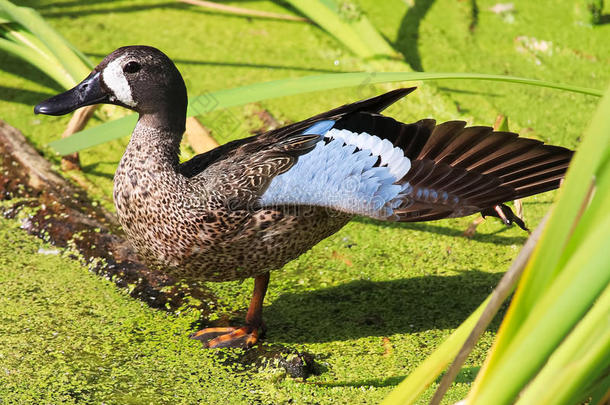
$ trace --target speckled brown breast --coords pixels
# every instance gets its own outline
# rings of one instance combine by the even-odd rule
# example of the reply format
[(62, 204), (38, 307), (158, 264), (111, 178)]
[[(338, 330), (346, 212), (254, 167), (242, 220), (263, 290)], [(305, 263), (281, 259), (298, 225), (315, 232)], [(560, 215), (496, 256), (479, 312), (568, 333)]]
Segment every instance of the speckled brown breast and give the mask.
[(350, 215), (333, 213), (318, 207), (300, 207), (297, 213), (294, 208), (280, 207), (272, 210), (220, 212), (209, 213), (192, 211), (180, 216), (180, 208), (176, 207), (171, 216), (164, 215), (163, 220), (156, 220), (159, 214), (153, 201), (151, 205), (138, 211), (141, 215), (130, 209), (120, 211), (119, 218), (132, 243), (147, 263), (176, 277), (214, 281), (227, 281), (251, 277), (280, 268), (344, 226), (351, 219)]
[(230, 204), (223, 204), (215, 194), (206, 192), (199, 179), (191, 179), (181, 175), (171, 168), (173, 162), (159, 158), (164, 155), (158, 151), (149, 150), (154, 144), (141, 135), (133, 138), (115, 174), (114, 200), (119, 219), (131, 242), (145, 261), (151, 266), (180, 278), (225, 281), (248, 278), (271, 270), (278, 269), (342, 227), (351, 219), (351, 215), (317, 207), (276, 207), (272, 209), (231, 209)]

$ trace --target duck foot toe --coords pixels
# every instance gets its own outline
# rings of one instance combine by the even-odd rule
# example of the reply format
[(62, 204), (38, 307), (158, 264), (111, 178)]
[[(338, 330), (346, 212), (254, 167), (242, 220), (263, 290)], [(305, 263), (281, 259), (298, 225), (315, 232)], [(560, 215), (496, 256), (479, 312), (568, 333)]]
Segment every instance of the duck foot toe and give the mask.
[(203, 329), (191, 335), (191, 338), (202, 342), (206, 348), (222, 348), (226, 347), (237, 348), (248, 348), (252, 346), (258, 341), (259, 335), (258, 327), (250, 326), (245, 326), (241, 327), (215, 327)]

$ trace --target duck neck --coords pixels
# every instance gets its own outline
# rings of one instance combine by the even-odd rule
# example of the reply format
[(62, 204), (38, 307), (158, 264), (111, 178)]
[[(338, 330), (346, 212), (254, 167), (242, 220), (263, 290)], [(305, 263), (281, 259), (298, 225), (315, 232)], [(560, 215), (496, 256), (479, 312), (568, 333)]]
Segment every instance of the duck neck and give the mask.
[(177, 172), (177, 168), (179, 164), (180, 144), (185, 129), (184, 116), (179, 119), (168, 119), (171, 117), (165, 117), (158, 114), (140, 114), (140, 117), (134, 130), (125, 154), (124, 159), (130, 160), (133, 165), (143, 165), (142, 169), (148, 170), (168, 172)]

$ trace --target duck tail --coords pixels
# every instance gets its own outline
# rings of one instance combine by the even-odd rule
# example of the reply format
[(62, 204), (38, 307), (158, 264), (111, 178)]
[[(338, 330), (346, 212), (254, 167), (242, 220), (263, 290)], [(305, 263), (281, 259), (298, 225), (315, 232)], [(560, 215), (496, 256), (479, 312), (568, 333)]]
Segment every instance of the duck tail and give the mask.
[(515, 223), (525, 228), (525, 226), (512, 212), (508, 206), (500, 204), (558, 188), (574, 153), (566, 148), (544, 144), (538, 140), (523, 138), (512, 132), (498, 132), (487, 126), (467, 127), (464, 121), (450, 121), (437, 125), (435, 120), (425, 119), (409, 124), (399, 122), (389, 117), (374, 113), (358, 112), (344, 117), (335, 124), (336, 129), (370, 134), (391, 142), (394, 147), (399, 147), (410, 161), (411, 168), (395, 183), (403, 186), (402, 192), (390, 203), (393, 215), (387, 219), (410, 222), (465, 216), (478, 212), (500, 218), (507, 224)]
[(448, 217), (466, 216), (477, 212), (498, 217), (508, 224), (514, 222), (525, 229), (525, 225), (502, 203), (559, 188), (574, 152), (565, 148), (546, 144), (537, 140), (518, 137), (516, 133), (494, 131), (488, 127), (465, 127), (465, 122), (453, 121), (433, 126), (428, 122), (422, 124), (425, 133), (429, 133), (427, 140), (406, 145), (405, 154), (412, 158), (412, 167), (399, 183), (407, 185), (408, 192), (403, 196), (404, 200), (395, 212), (399, 221), (420, 221)]

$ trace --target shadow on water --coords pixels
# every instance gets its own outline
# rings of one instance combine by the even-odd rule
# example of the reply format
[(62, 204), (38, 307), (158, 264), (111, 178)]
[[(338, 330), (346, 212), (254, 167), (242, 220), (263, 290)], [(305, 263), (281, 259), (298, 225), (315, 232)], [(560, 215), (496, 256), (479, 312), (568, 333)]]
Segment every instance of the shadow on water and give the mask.
[(119, 163), (115, 161), (102, 161), (100, 162), (96, 162), (83, 166), (82, 169), (84, 172), (98, 176), (100, 176), (111, 180), (114, 178), (114, 174), (110, 173), (107, 173), (96, 169), (101, 165), (111, 164), (115, 166)]
[(438, 86), (437, 89), (441, 91), (446, 92), (461, 94), (474, 95), (478, 95), (487, 97), (492, 98), (504, 96), (502, 94), (489, 92), (478, 91), (459, 89), (448, 87), (442, 86)]
[[(392, 387), (397, 385), (405, 379), (408, 376), (404, 375), (402, 376), (395, 376), (382, 378), (350, 381), (340, 382), (325, 382), (319, 383), (319, 385), (335, 387)], [(480, 367), (464, 366), (455, 378), (455, 383), (472, 383), (475, 379), (479, 371)], [(444, 374), (444, 373), (437, 378), (436, 382), (439, 383)]]
[(371, 336), (386, 336), (398, 333), (410, 333), (435, 329), (450, 329), (458, 327), (490, 293), (501, 277), (499, 273), (489, 273), (476, 270), (468, 270), (458, 275), (448, 276), (426, 276), (379, 282), (360, 280), (325, 289), (295, 293), (286, 293), (277, 298), (271, 305), (264, 309), (270, 332), (266, 340), (271, 344), (277, 338), (285, 342), (304, 343), (314, 343), (353, 339)]
[(420, 55), (418, 48), (419, 29), (421, 22), (434, 2), (434, 0), (415, 0), (414, 5), (408, 9), (403, 18), (400, 25), (396, 41), (393, 46), (403, 54), (406, 61), (416, 71), (423, 71), (423, 68)]
[(601, 16), (599, 22), (594, 25), (601, 25), (610, 24), (610, 14), (605, 14)]

